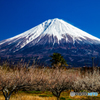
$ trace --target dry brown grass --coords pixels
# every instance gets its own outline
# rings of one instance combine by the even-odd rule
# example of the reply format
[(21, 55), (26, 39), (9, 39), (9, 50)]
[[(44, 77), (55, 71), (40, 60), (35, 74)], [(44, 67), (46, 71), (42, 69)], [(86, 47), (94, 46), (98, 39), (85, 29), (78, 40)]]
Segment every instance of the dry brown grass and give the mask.
[[(18, 94), (13, 94), (10, 99), (11, 100), (57, 100), (56, 97), (52, 96), (54, 97), (39, 97), (39, 95), (38, 94), (34, 94), (20, 93), (16, 93)], [(62, 93), (61, 97), (65, 97), (66, 99), (66, 100), (100, 100), (100, 98), (96, 99), (93, 99), (93, 97), (89, 97), (89, 99), (86, 98), (88, 97), (84, 96), (76, 96), (72, 97), (69, 95), (67, 94), (69, 93), (70, 92), (66, 91)], [(6, 99), (2, 96), (4, 95), (0, 95), (0, 100), (4, 100)], [(96, 97), (100, 97), (100, 93), (99, 95)], [(42, 94), (44, 94), (43, 92)], [(69, 98), (67, 98), (67, 97), (68, 97)], [(68, 92), (68, 93), (67, 93), (67, 92)]]
[[(39, 95), (35, 96), (28, 94), (17, 94), (13, 96), (9, 99), (12, 100), (56, 100), (56, 98), (54, 97), (41, 97), (37, 96)], [(0, 100), (5, 100), (5, 99), (2, 94), (0, 97)]]
[[(32, 96), (22, 96), (24, 97), (12, 98), (9, 100), (56, 100), (56, 98), (54, 97), (44, 97)], [(5, 100), (4, 97), (0, 97), (0, 100)]]

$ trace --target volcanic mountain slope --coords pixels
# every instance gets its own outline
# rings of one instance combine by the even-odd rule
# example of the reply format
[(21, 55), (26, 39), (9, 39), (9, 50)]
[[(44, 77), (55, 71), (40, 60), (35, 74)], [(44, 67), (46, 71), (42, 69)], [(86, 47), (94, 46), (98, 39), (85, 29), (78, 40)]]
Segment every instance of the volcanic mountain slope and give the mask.
[(67, 61), (72, 63), (72, 65), (84, 65), (85, 62), (87, 62), (91, 63), (91, 57), (99, 57), (100, 53), (100, 39), (97, 38), (83, 31), (60, 19), (56, 18), (54, 19), (50, 19), (31, 29), (23, 33), (8, 39), (4, 40), (0, 42), (0, 56), (3, 57), (7, 57), (7, 56), (15, 58), (20, 57), (37, 57), (45, 62), (48, 62), (50, 58), (49, 55), (50, 55), (54, 52), (57, 52), (62, 54)]

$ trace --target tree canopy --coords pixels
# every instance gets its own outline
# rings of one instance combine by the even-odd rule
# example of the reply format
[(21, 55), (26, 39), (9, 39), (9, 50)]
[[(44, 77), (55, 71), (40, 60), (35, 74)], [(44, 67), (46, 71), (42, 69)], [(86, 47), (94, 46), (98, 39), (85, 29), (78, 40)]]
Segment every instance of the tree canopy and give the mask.
[(55, 65), (59, 67), (66, 66), (68, 65), (63, 57), (60, 53), (52, 53), (54, 54), (49, 57), (53, 58), (49, 61), (51, 61), (51, 65), (54, 66), (55, 66)]

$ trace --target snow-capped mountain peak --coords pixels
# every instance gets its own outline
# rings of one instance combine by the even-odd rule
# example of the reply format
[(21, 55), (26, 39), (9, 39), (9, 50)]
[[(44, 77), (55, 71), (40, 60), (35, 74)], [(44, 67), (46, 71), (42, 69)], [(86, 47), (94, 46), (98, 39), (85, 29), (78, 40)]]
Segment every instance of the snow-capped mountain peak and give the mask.
[(4, 43), (9, 42), (10, 45), (13, 42), (20, 41), (18, 42), (17, 42), (16, 46), (20, 46), (20, 48), (22, 48), (28, 44), (32, 42), (33, 44), (34, 45), (41, 41), (45, 36), (52, 37), (53, 42), (52, 40), (53, 46), (56, 43), (60, 44), (59, 43), (59, 41), (63, 39), (67, 42), (71, 42), (72, 41), (74, 45), (75, 41), (79, 41), (77, 42), (85, 40), (85, 42), (92, 43), (100, 43), (100, 39), (97, 38), (87, 33), (72, 25), (68, 23), (61, 19), (56, 18), (54, 19), (50, 19), (44, 22), (39, 25), (38, 24), (35, 28), (34, 26), (33, 28), (14, 37), (8, 39), (2, 42), (0, 42), (0, 46), (1, 45)]
[[(87, 62), (91, 63), (92, 62), (91, 57), (96, 57), (100, 58), (100, 39), (89, 34), (90, 33), (85, 32), (78, 28), (68, 23), (61, 19), (56, 18), (54, 19), (50, 19), (20, 34), (11, 38), (1, 41), (0, 42), (0, 57), (10, 57), (10, 59), (15, 60), (13, 59), (19, 58), (26, 57), (24, 58), (31, 57), (35, 57), (42, 60), (42, 62), (49, 62), (50, 58), (48, 57), (51, 55), (55, 52), (57, 52), (63, 55), (67, 61), (73, 63), (71, 64), (76, 65), (77, 62), (78, 64), (78, 66)], [(99, 58), (98, 61), (100, 60)]]

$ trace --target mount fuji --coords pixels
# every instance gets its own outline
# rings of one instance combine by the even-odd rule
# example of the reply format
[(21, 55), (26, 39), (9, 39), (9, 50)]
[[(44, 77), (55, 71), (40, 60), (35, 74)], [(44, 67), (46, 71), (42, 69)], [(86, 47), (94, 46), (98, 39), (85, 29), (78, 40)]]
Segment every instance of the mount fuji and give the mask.
[(0, 42), (0, 56), (4, 58), (7, 57), (9, 57), (9, 59), (13, 59), (20, 58), (25, 57), (23, 58), (32, 57), (36, 57), (42, 61), (42, 62), (49, 63), (50, 58), (49, 56), (53, 54), (51, 53), (57, 52), (62, 54), (66, 60), (70, 64), (74, 66), (82, 66), (88, 63), (91, 65), (92, 61), (91, 57), (95, 57), (96, 59), (96, 63), (94, 64), (98, 65), (99, 64), (98, 60), (100, 59), (100, 39), (89, 34), (90, 33), (85, 32), (78, 28), (68, 23), (61, 19), (56, 18), (54, 19), (50, 19), (31, 29), (28, 30), (18, 35), (8, 39), (1, 41)]

